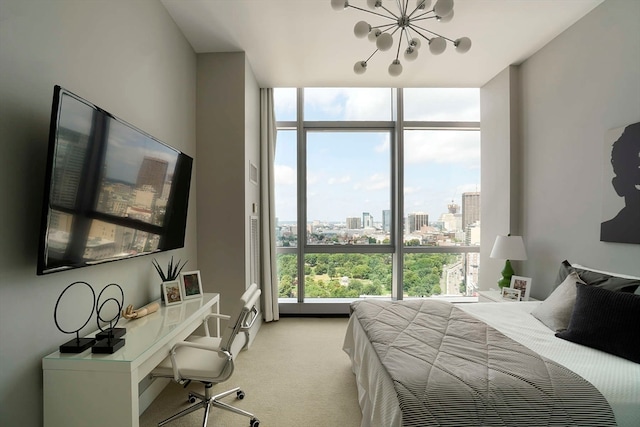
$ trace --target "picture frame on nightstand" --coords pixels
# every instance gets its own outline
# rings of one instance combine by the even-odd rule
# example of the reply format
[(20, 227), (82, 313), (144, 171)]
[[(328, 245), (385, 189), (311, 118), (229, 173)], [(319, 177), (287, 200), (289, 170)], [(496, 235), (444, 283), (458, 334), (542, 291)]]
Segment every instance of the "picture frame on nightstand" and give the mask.
[(520, 290), (520, 296), (519, 301), (528, 301), (531, 289), (532, 278), (520, 276), (515, 276), (515, 275), (511, 277), (510, 288)]
[(512, 301), (515, 302), (520, 301), (521, 294), (520, 290), (507, 287), (505, 287), (501, 289), (501, 294), (503, 299), (508, 301)]

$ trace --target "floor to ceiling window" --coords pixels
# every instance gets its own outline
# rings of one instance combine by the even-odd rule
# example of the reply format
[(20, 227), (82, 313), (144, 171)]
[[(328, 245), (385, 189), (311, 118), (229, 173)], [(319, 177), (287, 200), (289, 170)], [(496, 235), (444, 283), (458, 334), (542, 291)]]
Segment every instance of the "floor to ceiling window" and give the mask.
[(275, 163), (278, 270), (280, 302), (303, 306), (307, 303), (345, 304), (357, 298), (380, 297), (397, 299), (434, 296), (472, 296), (476, 290), (480, 239), (480, 168), (479, 89), (311, 88), (276, 88), (274, 94), (278, 130)]

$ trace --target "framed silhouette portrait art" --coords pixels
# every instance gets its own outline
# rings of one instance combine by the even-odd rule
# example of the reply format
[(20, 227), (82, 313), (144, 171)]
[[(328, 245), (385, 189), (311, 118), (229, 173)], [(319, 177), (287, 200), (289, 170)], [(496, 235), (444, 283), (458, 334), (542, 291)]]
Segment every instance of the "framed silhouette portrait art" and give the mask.
[(606, 132), (603, 165), (602, 219), (600, 231), (600, 240), (604, 242), (610, 242), (640, 244), (640, 122)]

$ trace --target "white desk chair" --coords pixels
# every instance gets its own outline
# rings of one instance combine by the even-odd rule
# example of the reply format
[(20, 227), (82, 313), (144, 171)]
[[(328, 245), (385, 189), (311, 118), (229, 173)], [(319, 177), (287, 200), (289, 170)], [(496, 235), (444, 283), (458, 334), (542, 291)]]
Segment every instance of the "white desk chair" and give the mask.
[[(205, 384), (205, 395), (190, 392), (188, 398), (191, 403), (199, 402), (163, 421), (157, 425), (161, 426), (201, 408), (205, 408), (203, 427), (206, 427), (211, 407), (215, 406), (250, 418), (250, 427), (259, 427), (259, 421), (253, 414), (225, 403), (218, 401), (222, 398), (234, 393), (238, 399), (244, 399), (244, 392), (237, 388), (212, 396), (212, 386), (225, 381), (230, 378), (234, 370), (234, 357), (247, 345), (249, 338), (249, 330), (258, 316), (257, 306), (261, 292), (256, 284), (252, 284), (243, 295), (230, 316), (215, 314), (208, 315), (204, 320), (204, 326), (207, 337), (190, 337), (185, 341), (175, 344), (170, 353), (150, 374), (155, 377), (165, 377), (172, 378), (177, 382), (185, 385), (192, 381), (199, 381)], [(213, 317), (229, 320), (228, 325), (221, 338), (210, 336), (207, 320)]]

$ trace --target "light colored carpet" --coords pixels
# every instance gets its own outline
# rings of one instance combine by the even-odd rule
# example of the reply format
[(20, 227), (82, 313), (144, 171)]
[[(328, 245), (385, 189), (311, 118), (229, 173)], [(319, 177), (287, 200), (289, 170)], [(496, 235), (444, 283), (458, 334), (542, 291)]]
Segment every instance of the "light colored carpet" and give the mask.
[[(214, 387), (214, 394), (237, 386), (246, 392), (246, 398), (239, 400), (229, 395), (224, 401), (253, 413), (260, 421), (260, 427), (293, 427), (308, 426), (331, 427), (359, 427), (362, 419), (358, 403), (355, 377), (351, 371), (349, 357), (341, 350), (348, 319), (344, 318), (286, 318), (275, 322), (263, 324), (250, 349), (239, 354), (236, 359), (236, 370), (228, 381)], [(186, 400), (187, 392), (183, 387), (172, 382), (140, 417), (140, 427), (157, 426), (158, 422), (189, 406)], [(207, 427), (249, 427), (249, 418), (213, 407)], [(203, 409), (168, 424), (172, 427), (202, 426)], [(199, 383), (192, 383), (188, 388), (202, 393), (203, 386)]]

